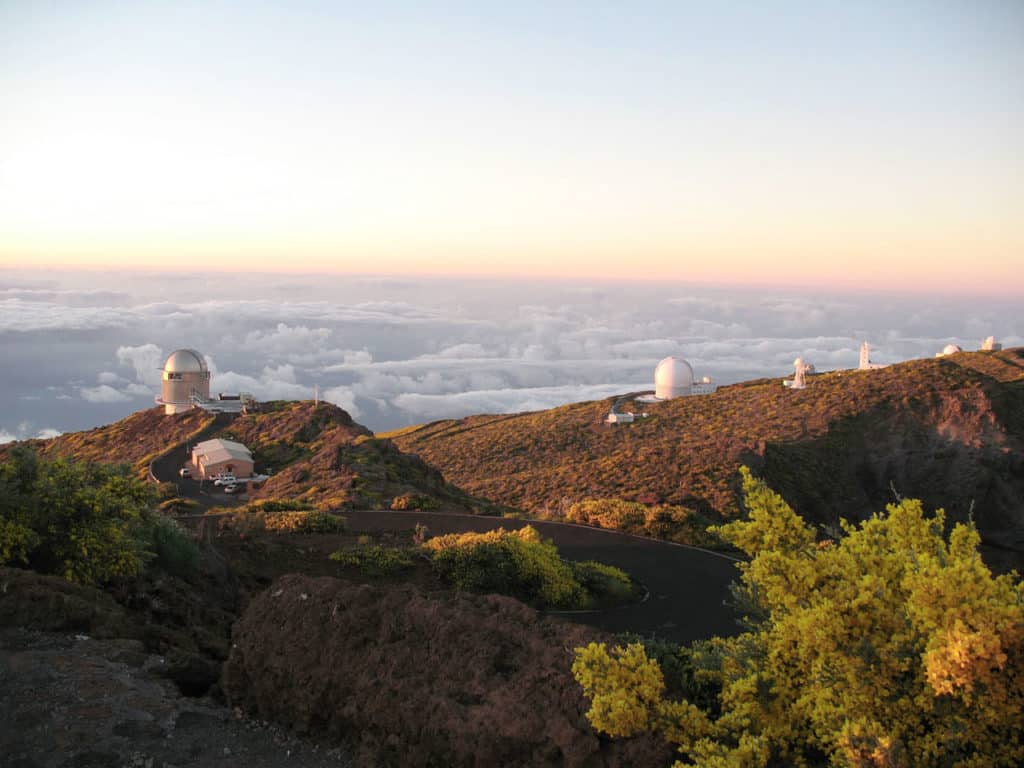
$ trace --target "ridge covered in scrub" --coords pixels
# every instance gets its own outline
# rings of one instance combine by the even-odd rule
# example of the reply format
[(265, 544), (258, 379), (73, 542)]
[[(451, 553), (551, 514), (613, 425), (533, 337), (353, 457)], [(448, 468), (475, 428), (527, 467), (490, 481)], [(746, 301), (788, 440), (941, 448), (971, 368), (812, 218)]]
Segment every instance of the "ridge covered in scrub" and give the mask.
[[(62, 457), (79, 461), (129, 465), (141, 476), (145, 476), (150, 461), (183, 442), (222, 437), (240, 441), (252, 450), (258, 472), (272, 468), (273, 476), (253, 495), (253, 499), (288, 499), (322, 511), (349, 508), (419, 508), (469, 512), (489, 507), (446, 482), (441, 473), (417, 457), (404, 454), (392, 441), (376, 438), (372, 432), (354, 421), (347, 412), (329, 403), (275, 401), (263, 404), (260, 411), (236, 417), (216, 416), (197, 410), (167, 417), (159, 407), (141, 411), (109, 425), (45, 440), (27, 441), (41, 457)], [(0, 461), (6, 456), (11, 446), (0, 446)]]
[(647, 411), (650, 415), (631, 424), (610, 426), (603, 422), (614, 400), (577, 403), (545, 411), (508, 415), (486, 415), (439, 421), (386, 434), (403, 450), (420, 455), (468, 492), (535, 513), (572, 517), (573, 505), (597, 499), (672, 505), (710, 519), (731, 519), (738, 511), (738, 466), (746, 463), (789, 500), (802, 516), (830, 529), (840, 517), (859, 520), (898, 495), (922, 499), (928, 508), (944, 506), (951, 521), (974, 516), (985, 543), (1002, 550), (1003, 565), (1019, 565), (1024, 547), (1024, 350), (1012, 349), (994, 353), (962, 353), (942, 358), (914, 360), (871, 371), (837, 371), (811, 377), (806, 390), (786, 390), (777, 379), (762, 379), (724, 387), (712, 395), (679, 398), (655, 404), (622, 403), (619, 410)]

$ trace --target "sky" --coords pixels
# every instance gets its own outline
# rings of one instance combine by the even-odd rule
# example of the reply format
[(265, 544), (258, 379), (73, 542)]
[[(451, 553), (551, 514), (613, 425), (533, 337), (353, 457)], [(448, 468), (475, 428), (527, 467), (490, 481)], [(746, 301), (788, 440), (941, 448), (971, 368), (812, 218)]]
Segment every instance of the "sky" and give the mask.
[(953, 292), (940, 296), (890, 293), (787, 291), (698, 284), (585, 280), (266, 274), (124, 272), (0, 269), (0, 442), (101, 426), (153, 405), (165, 356), (181, 347), (195, 347), (209, 361), (212, 393), (250, 391), (259, 399), (311, 399), (315, 390), (375, 431), (478, 413), (519, 412), (653, 388), (653, 370), (660, 359), (671, 354), (689, 360), (697, 377), (710, 376), (719, 384), (792, 374), (794, 358), (801, 355), (821, 370), (857, 367), (861, 341), (872, 343), (872, 361), (885, 363), (933, 355), (951, 342), (975, 350), (990, 333), (1007, 346), (1024, 346), (1024, 315), (1016, 298), (982, 300)]
[[(1017, 0), (865, 2), (430, 2), (58, 2), (0, 1), (0, 269), (50, 268), (61, 286), (75, 270), (91, 269), (95, 280), (136, 271), (411, 276), (606, 279), (709, 286), (767, 286), (776, 292), (895, 291), (923, 296), (956, 290), (1005, 298), (1024, 294), (1024, 5)], [(321, 327), (305, 315), (286, 326)]]

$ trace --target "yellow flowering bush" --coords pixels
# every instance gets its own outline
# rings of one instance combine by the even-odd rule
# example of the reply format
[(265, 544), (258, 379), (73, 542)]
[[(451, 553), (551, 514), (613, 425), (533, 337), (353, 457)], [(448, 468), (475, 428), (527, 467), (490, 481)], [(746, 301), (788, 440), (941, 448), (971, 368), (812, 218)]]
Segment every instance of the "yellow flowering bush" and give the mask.
[(442, 580), (459, 589), (482, 592), (496, 592), (513, 596), (545, 606), (562, 607), (576, 607), (585, 603), (586, 595), (569, 564), (562, 560), (554, 544), (542, 538), (534, 527), (526, 526), (518, 530), (508, 531), (502, 528), (483, 533), (450, 534), (431, 538), (423, 545), (431, 555), (435, 571)]
[(741, 565), (740, 601), (751, 606), (749, 632), (680, 651), (717, 686), (717, 701), (703, 709), (665, 698), (659, 678), (640, 645), (608, 651), (601, 645), (578, 649), (573, 671), (592, 704), (588, 717), (597, 729), (619, 737), (644, 730), (658, 730), (680, 747), (684, 765), (723, 766), (820, 765), (873, 766), (1016, 766), (1024, 760), (1024, 586), (1015, 574), (994, 577), (978, 555), (979, 536), (972, 526), (957, 524), (946, 537), (944, 513), (926, 516), (919, 501), (906, 500), (858, 525), (843, 523), (843, 538), (820, 547), (812, 531), (780, 497), (742, 468), (748, 518), (719, 527), (718, 534), (751, 557)]

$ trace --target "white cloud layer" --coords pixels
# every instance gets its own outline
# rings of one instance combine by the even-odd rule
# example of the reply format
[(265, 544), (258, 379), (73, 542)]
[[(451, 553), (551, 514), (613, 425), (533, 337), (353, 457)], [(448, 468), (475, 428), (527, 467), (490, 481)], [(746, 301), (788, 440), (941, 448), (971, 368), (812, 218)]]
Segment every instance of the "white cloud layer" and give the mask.
[(862, 339), (873, 343), (873, 360), (882, 363), (932, 355), (950, 341), (972, 350), (990, 333), (1007, 345), (1024, 344), (1024, 319), (1011, 302), (884, 296), (818, 296), (781, 291), (763, 292), (638, 284), (585, 284), (240, 275), (227, 281), (187, 274), (108, 276), (79, 273), (65, 278), (48, 274), (13, 276), (0, 270), (0, 335), (9, 363), (0, 373), (0, 408), (12, 418), (42, 421), (66, 430), (96, 425), (149, 405), (160, 388), (160, 368), (167, 352), (185, 346), (203, 351), (212, 369), (212, 392), (251, 392), (261, 399), (311, 398), (316, 384), (325, 400), (337, 403), (372, 428), (382, 430), (426, 420), (485, 412), (529, 410), (650, 387), (654, 365), (667, 354), (688, 358), (698, 376), (709, 375), (721, 383), (790, 372), (793, 359), (800, 355), (822, 369), (856, 366)]

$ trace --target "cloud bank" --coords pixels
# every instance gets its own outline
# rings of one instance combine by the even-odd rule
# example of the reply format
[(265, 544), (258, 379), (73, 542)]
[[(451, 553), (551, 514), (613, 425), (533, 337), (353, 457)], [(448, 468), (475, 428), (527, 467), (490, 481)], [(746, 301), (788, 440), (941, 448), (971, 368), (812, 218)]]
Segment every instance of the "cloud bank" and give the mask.
[(1021, 315), (1010, 302), (974, 301), (968, 297), (834, 296), (644, 284), (389, 279), (295, 276), (128, 275), (0, 273), (0, 338), (9, 359), (0, 374), (3, 437), (27, 436), (17, 425), (26, 421), (65, 431), (101, 424), (151, 405), (159, 390), (161, 362), (172, 349), (192, 346), (207, 355), (214, 393), (247, 391), (264, 400), (321, 397), (343, 407), (375, 431), (441, 418), (456, 418), (475, 413), (531, 410), (652, 387), (653, 366), (664, 356), (688, 358), (698, 376), (709, 375), (721, 383), (788, 373), (796, 356), (811, 360), (819, 370), (856, 366), (862, 339), (871, 342), (876, 363), (930, 356), (950, 342), (972, 350), (990, 333), (1009, 346), (1024, 344)]

